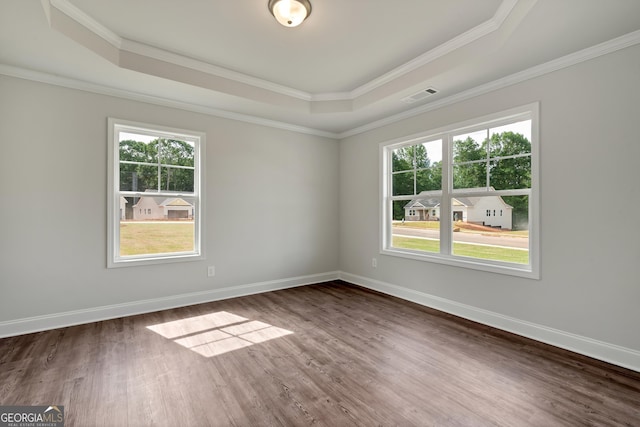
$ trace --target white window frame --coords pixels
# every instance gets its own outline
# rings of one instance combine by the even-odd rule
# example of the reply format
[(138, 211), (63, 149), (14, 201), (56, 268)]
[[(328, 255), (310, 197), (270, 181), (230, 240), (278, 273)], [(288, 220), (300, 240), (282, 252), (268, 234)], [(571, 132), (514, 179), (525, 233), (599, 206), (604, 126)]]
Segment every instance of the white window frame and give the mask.
[[(205, 157), (206, 133), (158, 125), (143, 123), (114, 118), (108, 118), (108, 158), (107, 239), (107, 267), (112, 268), (132, 266), (201, 260), (205, 258), (204, 243), (204, 192), (205, 172), (204, 161)], [(127, 256), (119, 256), (120, 238), (120, 195), (149, 196), (150, 193), (125, 191), (120, 191), (119, 135), (121, 131), (157, 137), (179, 139), (194, 143), (194, 193), (185, 193), (170, 191), (159, 191), (153, 196), (180, 197), (187, 197), (194, 200), (194, 250), (189, 252)]]
[[(539, 235), (540, 231), (539, 180), (539, 154), (540, 150), (539, 129), (539, 102), (533, 103), (413, 135), (384, 142), (379, 145), (380, 171), (380, 254), (394, 256), (467, 268), (534, 279), (540, 279), (540, 264)], [(519, 264), (453, 255), (452, 207), (450, 201), (455, 196), (465, 196), (464, 189), (453, 190), (453, 155), (452, 138), (454, 134), (468, 133), (489, 127), (494, 127), (531, 119), (531, 188), (523, 190), (506, 190), (490, 193), (494, 195), (527, 195), (529, 204), (529, 264)], [(393, 150), (405, 146), (415, 145), (442, 138), (442, 190), (429, 192), (435, 197), (441, 197), (440, 218), (440, 252), (436, 253), (391, 247), (392, 233), (393, 208), (391, 160)]]

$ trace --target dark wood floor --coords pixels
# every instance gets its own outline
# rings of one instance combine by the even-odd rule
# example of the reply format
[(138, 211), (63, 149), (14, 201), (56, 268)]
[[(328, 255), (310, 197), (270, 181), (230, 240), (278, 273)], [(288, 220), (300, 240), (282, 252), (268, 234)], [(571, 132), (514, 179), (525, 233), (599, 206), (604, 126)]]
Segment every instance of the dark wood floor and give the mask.
[(320, 284), (32, 334), (0, 340), (0, 405), (65, 405), (66, 426), (267, 426), (271, 425), (366, 426), (595, 426), (640, 425), (640, 374), (341, 282)]

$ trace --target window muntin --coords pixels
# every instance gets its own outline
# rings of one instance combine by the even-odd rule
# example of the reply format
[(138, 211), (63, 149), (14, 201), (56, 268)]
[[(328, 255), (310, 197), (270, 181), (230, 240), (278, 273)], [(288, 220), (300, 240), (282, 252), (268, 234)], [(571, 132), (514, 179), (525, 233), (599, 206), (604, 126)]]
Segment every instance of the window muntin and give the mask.
[(117, 120), (109, 118), (109, 186), (110, 198), (108, 267), (185, 260), (201, 259), (203, 254), (201, 245), (202, 215), (201, 185), (203, 169), (200, 164), (204, 147), (204, 134), (200, 133)]
[[(532, 215), (537, 212), (536, 164), (537, 142), (537, 103), (522, 108), (484, 118), (460, 126), (455, 125), (430, 133), (428, 137), (417, 136), (407, 141), (397, 141), (381, 145), (383, 203), (381, 249), (383, 253), (530, 277), (538, 277), (537, 217)], [(436, 166), (443, 184), (422, 189), (417, 184), (418, 169), (415, 160), (410, 167), (396, 168), (398, 154), (422, 145), (424, 141), (439, 142), (442, 154)], [(412, 193), (406, 181), (413, 171), (414, 185)], [(404, 185), (403, 191), (396, 190), (399, 184)], [(429, 217), (419, 214), (429, 212)], [(428, 167), (433, 168), (434, 161)]]
[[(529, 231), (528, 216), (514, 211), (514, 206), (522, 206), (527, 213), (529, 196), (503, 196), (499, 197), (492, 195), (491, 196), (459, 198), (478, 209), (477, 214), (467, 211), (459, 221), (454, 220), (452, 238), (452, 254), (457, 256), (517, 264), (525, 266), (529, 264)], [(486, 209), (482, 206), (503, 204), (503, 209)], [(456, 211), (456, 204), (460, 203), (454, 197), (454, 216)], [(461, 225), (463, 221), (467, 221), (467, 227)]]
[(531, 188), (531, 119), (501, 125), (497, 127), (488, 127), (472, 132), (452, 136), (453, 154), (452, 164), (453, 168), (453, 189), (463, 189), (484, 187), (488, 189), (501, 190), (527, 188)]

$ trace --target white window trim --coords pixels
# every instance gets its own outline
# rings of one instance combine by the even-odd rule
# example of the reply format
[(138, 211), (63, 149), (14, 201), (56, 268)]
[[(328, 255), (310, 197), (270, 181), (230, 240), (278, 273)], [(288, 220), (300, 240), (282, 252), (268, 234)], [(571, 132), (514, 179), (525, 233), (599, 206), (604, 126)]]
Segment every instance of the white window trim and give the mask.
[[(109, 117), (108, 122), (108, 164), (107, 219), (107, 267), (111, 268), (201, 260), (205, 258), (204, 238), (205, 233), (204, 210), (205, 202), (204, 195), (205, 169), (204, 165), (206, 141), (206, 133), (158, 125), (138, 122)], [(171, 194), (177, 197), (186, 196), (195, 200), (194, 213), (194, 252), (185, 253), (155, 254), (123, 257), (119, 256), (120, 205), (119, 200), (119, 173), (119, 148), (118, 133), (120, 129), (156, 136), (156, 135), (180, 139), (195, 140), (197, 145), (194, 158), (194, 193), (185, 194), (175, 192)]]
[[(540, 279), (540, 197), (539, 165), (540, 153), (539, 124), (539, 102), (529, 104), (405, 137), (383, 142), (379, 144), (380, 210), (379, 224), (380, 234), (380, 254), (387, 255), (460, 267), (533, 279)], [(474, 129), (489, 126), (496, 126), (503, 122), (514, 121), (520, 119), (532, 119), (531, 138), (531, 187), (529, 197), (529, 264), (524, 265), (452, 255), (451, 248), (453, 240), (452, 231), (440, 233), (440, 253), (432, 253), (407, 249), (393, 248), (391, 244), (392, 203), (390, 203), (391, 180), (390, 165), (390, 152), (394, 148), (416, 144), (442, 138), (444, 134), (469, 132)], [(434, 195), (441, 197), (440, 226), (441, 230), (452, 230), (452, 219), (450, 214), (443, 215), (443, 212), (451, 213), (450, 198), (452, 194), (464, 197), (464, 190), (453, 190), (450, 167), (453, 157), (451, 144), (443, 141), (443, 146), (447, 149), (443, 154), (442, 168), (443, 174), (443, 187), (441, 191), (435, 191)], [(507, 190), (491, 193), (498, 195), (508, 195), (520, 191)]]

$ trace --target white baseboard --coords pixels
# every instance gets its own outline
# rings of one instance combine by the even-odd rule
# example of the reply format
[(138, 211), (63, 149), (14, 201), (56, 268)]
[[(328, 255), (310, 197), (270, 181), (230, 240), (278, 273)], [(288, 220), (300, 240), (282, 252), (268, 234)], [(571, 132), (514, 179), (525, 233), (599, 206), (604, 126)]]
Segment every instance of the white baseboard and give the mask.
[(635, 350), (581, 336), (514, 318), (435, 296), (376, 280), (340, 271), (340, 279), (363, 287), (390, 295), (441, 311), (545, 343), (581, 354), (629, 369), (640, 372), (640, 351)]
[(338, 271), (255, 283), (212, 290), (105, 306), (0, 322), (0, 338), (13, 336), (122, 317), (141, 314), (168, 309), (301, 286), (339, 279), (441, 311), (555, 346), (636, 371), (640, 372), (640, 351), (619, 346), (521, 320), (403, 287), (357, 275)]
[(282, 279), (191, 293), (98, 307), (86, 309), (0, 322), (0, 338), (19, 335), (70, 326), (134, 315), (220, 300), (317, 283), (338, 279), (340, 272), (329, 272), (325, 273)]

